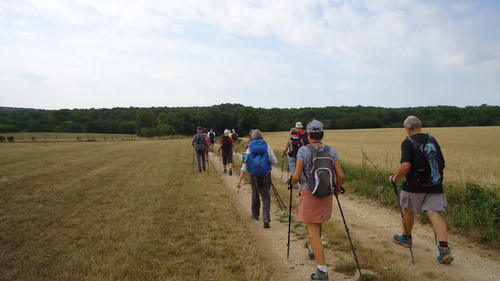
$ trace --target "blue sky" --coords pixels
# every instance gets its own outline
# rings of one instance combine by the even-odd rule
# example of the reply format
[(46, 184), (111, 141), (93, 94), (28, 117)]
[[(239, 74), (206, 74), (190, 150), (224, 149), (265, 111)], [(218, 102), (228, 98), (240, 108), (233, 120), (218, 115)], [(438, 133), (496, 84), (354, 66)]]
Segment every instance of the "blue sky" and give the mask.
[(287, 108), (361, 105), (365, 106), (398, 107), (448, 105), (461, 107), (480, 104), (500, 105), (500, 1), (370, 0), (363, 1), (293, 0), (197, 0), (143, 1), (115, 0), (46, 0), (42, 1), (0, 0), (0, 106), (37, 108), (42, 109), (82, 108), (207, 106), (224, 103), (233, 103), (266, 108)]

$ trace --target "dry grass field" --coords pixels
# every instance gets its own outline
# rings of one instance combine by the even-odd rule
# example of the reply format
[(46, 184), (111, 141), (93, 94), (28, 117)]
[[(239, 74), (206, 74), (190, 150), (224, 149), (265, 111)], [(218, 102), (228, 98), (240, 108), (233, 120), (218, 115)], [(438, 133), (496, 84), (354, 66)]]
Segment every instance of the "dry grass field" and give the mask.
[[(188, 139), (139, 141), (55, 141), (0, 143), (2, 170), (0, 177), (0, 280), (201, 280), (277, 280), (278, 273), (272, 263), (259, 251), (242, 215), (236, 212), (237, 203), (230, 200), (220, 174), (209, 166), (210, 173), (199, 174), (193, 170), (193, 153)], [(498, 186), (498, 148), (494, 145), (499, 133), (499, 127), (487, 128), (432, 128), (428, 130), (440, 141), (447, 159), (447, 180), (469, 180)], [(400, 141), (405, 138), (403, 129), (327, 131), (325, 142), (338, 149), (344, 161), (356, 164), (364, 161), (382, 171), (394, 171), (398, 165)], [(388, 260), (391, 255), (360, 245), (359, 257), (372, 269), (395, 262)], [(336, 243), (331, 246), (346, 253), (346, 257), (335, 261), (335, 272), (353, 271), (349, 245), (343, 238), (344, 244)], [(276, 151), (282, 150), (288, 136), (286, 132), (263, 134)], [(338, 226), (326, 225), (328, 239), (339, 242), (346, 231)], [(404, 266), (395, 266), (389, 273), (396, 276), (385, 280), (400, 280), (406, 274)], [(369, 262), (375, 257), (378, 263)], [(464, 134), (468, 140), (460, 139)], [(285, 203), (289, 198), (284, 194)]]
[[(447, 184), (462, 186), (467, 181), (482, 185), (498, 187), (500, 182), (500, 148), (499, 144), (500, 136), (500, 127), (456, 127), (452, 128), (424, 128), (423, 132), (428, 132), (435, 137), (439, 142), (446, 160), (445, 178)], [(325, 131), (324, 143), (334, 146), (340, 154), (342, 161), (352, 164), (361, 164), (366, 160), (368, 165), (385, 174), (393, 173), (397, 170), (400, 159), (400, 146), (406, 135), (404, 128), (396, 129), (330, 130)], [(290, 134), (286, 132), (277, 132), (275, 133), (265, 133), (264, 137), (275, 151), (282, 151)]]
[(201, 275), (207, 280), (273, 280), (273, 270), (269, 269), (265, 260), (255, 253), (252, 240), (238, 214), (220, 216), (232, 213), (234, 206), (228, 199), (225, 187), (220, 185), (220, 179), (217, 173), (199, 175), (192, 170), (192, 151), (189, 140), (164, 140), (113, 142), (0, 143), (2, 172), (0, 178), (0, 280), (199, 280)]

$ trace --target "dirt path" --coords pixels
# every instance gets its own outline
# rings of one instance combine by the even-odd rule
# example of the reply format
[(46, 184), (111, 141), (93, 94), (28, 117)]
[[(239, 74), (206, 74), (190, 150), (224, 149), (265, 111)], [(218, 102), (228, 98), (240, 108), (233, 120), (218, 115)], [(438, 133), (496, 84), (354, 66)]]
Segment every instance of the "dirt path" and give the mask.
[[(428, 225), (422, 225), (416, 221), (413, 233), (414, 239), (413, 252), (415, 257), (416, 265), (412, 264), (409, 250), (392, 242), (392, 235), (401, 231), (399, 211), (389, 209), (371, 200), (351, 194), (339, 196), (347, 223), (350, 229), (351, 235), (357, 243), (356, 247), (383, 249), (387, 255), (395, 255), (401, 262), (403, 267), (411, 267), (410, 275), (416, 280), (500, 280), (500, 264), (497, 252), (485, 250), (472, 244), (466, 240), (455, 235), (450, 235), (450, 243), (455, 260), (451, 265), (441, 265), (436, 262), (437, 252), (432, 228)], [(272, 198), (272, 220), (270, 229), (264, 229), (262, 221), (255, 221), (250, 218), (251, 200), (251, 189), (249, 184), (244, 184), (239, 192), (236, 186), (240, 171), (235, 171), (234, 176), (222, 175), (231, 199), (235, 202), (241, 216), (245, 219), (248, 227), (261, 246), (263, 252), (270, 261), (274, 261), (274, 265), (276, 269), (276, 280), (309, 280), (309, 276), (315, 270), (316, 262), (308, 259), (307, 250), (304, 246), (304, 240), (300, 240), (292, 234), (290, 252), (290, 259), (287, 259), (288, 222), (280, 222), (280, 215), (289, 211), (281, 211), (273, 195)], [(282, 195), (289, 191), (280, 182), (281, 171), (276, 167), (273, 172), (275, 186)], [(335, 272), (330, 265), (330, 280), (354, 280), (354, 277)], [(211, 167), (220, 172), (220, 161), (218, 156), (211, 153)], [(336, 202), (334, 202), (333, 219), (342, 225), (341, 217)], [(327, 251), (327, 263), (334, 264), (338, 257), (334, 253)], [(294, 190), (293, 200), (297, 200), (298, 191)], [(363, 260), (359, 259), (359, 263), (363, 269)], [(288, 206), (290, 202), (284, 202)]]

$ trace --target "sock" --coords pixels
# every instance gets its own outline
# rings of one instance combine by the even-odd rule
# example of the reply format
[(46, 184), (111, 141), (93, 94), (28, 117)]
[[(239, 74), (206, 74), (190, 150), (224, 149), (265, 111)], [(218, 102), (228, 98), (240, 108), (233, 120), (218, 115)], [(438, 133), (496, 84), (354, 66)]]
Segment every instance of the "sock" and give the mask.
[(319, 269), (324, 272), (327, 273), (328, 271), (327, 266), (325, 265), (318, 265), (318, 269)]
[(439, 241), (439, 246), (444, 247), (448, 247), (449, 246), (447, 241)]
[(404, 237), (407, 238), (411, 239), (412, 237), (411, 233), (410, 235), (403, 234)]

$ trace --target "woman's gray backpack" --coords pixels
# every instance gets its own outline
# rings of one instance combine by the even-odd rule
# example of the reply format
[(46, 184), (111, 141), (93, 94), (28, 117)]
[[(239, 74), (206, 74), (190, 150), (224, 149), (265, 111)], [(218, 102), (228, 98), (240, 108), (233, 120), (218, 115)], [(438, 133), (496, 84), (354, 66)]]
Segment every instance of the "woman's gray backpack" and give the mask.
[(325, 146), (323, 151), (317, 151), (314, 145), (309, 144), (305, 146), (311, 150), (312, 156), (312, 165), (311, 169), (308, 174), (304, 173), (306, 175), (307, 183), (309, 189), (313, 195), (320, 197), (328, 196), (332, 194), (332, 190), (335, 186), (334, 175), (334, 162), (329, 152), (331, 148), (329, 146)]

